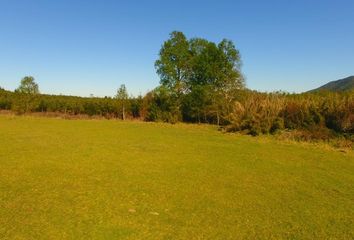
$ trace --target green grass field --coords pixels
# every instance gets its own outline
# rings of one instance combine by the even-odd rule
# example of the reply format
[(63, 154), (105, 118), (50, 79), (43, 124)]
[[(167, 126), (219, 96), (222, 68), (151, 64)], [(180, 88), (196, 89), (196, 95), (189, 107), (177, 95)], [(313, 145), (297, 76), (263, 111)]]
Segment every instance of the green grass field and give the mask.
[(67, 120), (44, 118), (0, 116), (0, 239), (354, 239), (354, 152), (344, 153), (334, 150), (292, 143), (283, 143), (275, 140), (223, 134), (217, 131), (215, 127), (180, 124), (174, 125), (137, 122), (124, 122), (104, 120)]

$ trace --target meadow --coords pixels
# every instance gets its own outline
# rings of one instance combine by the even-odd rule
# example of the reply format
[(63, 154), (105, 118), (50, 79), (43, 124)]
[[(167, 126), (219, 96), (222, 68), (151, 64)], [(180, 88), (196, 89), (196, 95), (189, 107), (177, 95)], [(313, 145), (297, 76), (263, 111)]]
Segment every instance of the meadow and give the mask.
[(214, 125), (170, 124), (107, 120), (73, 120), (9, 115), (0, 117), (0, 239), (354, 239), (354, 155), (352, 151), (344, 153), (334, 149), (284, 142), (273, 139), (220, 133)]

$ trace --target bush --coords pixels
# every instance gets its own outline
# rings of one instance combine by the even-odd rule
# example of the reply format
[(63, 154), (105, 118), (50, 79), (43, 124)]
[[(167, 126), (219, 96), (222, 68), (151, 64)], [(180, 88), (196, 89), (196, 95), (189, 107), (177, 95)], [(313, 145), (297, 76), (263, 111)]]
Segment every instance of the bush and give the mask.
[(284, 128), (284, 122), (283, 118), (277, 117), (273, 122), (273, 123), (270, 129), (270, 133), (273, 134), (279, 131), (279, 130), (283, 130)]

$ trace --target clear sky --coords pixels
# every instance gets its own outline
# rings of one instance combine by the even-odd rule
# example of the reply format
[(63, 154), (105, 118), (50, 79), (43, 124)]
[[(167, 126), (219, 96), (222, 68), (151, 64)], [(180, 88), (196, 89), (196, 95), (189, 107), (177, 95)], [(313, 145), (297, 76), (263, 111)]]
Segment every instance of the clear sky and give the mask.
[(244, 73), (249, 88), (264, 91), (283, 90), (293, 92), (299, 92), (309, 90), (332, 80), (354, 75), (354, 0), (287, 0), (201, 1), (157, 1), (59, 0), (0, 0), (0, 87), (14, 91), (23, 75), (33, 75), (40, 86), (40, 91), (44, 93), (89, 96), (92, 92), (96, 96), (113, 96), (120, 84), (126, 84), (129, 91), (135, 95), (151, 90), (158, 85), (159, 79), (155, 72), (154, 63), (161, 45), (172, 30), (182, 31), (189, 37), (201, 37), (218, 42), (224, 37), (233, 40), (242, 55)]

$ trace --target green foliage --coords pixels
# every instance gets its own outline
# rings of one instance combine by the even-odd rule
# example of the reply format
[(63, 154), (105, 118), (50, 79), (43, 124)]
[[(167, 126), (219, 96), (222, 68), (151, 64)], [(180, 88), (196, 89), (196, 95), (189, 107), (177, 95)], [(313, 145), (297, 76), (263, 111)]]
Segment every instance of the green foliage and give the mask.
[(179, 108), (176, 104), (175, 97), (165, 86), (160, 86), (153, 91), (147, 94), (148, 106), (147, 113), (145, 120), (150, 121), (158, 121), (174, 123), (178, 122), (181, 118)]
[(19, 114), (25, 113), (32, 112), (36, 111), (40, 104), (39, 96), (38, 95), (30, 94), (27, 93), (15, 92), (13, 96), (13, 100), (11, 106), (11, 110), (12, 110)]
[(210, 107), (209, 106), (211, 105), (212, 101), (210, 93), (208, 86), (196, 85), (195, 85), (189, 93), (185, 94), (183, 101), (183, 107), (182, 112), (183, 116), (183, 120), (189, 122), (199, 122), (197, 123), (206, 122), (210, 122), (211, 120), (209, 112)]
[(118, 100), (118, 104), (121, 110), (121, 115), (123, 120), (125, 120), (126, 116), (125, 110), (128, 103), (128, 93), (124, 84), (123, 83), (117, 91), (116, 98)]
[(31, 112), (36, 110), (39, 104), (38, 98), (39, 90), (38, 84), (36, 83), (34, 78), (31, 76), (25, 76), (21, 81), (20, 85), (15, 91), (15, 95), (11, 103), (11, 109), (16, 112), (18, 113), (22, 113)]
[(12, 97), (13, 93), (5, 90), (4, 89), (0, 89), (0, 110), (11, 110), (12, 102)]
[(121, 101), (127, 101), (128, 97), (128, 93), (126, 89), (126, 87), (123, 83), (117, 91), (116, 98)]
[(142, 116), (143, 99), (143, 98), (141, 95), (136, 98), (131, 98), (130, 103), (130, 108), (131, 114), (133, 118), (141, 118)]
[(172, 92), (175, 94), (182, 94), (185, 90), (187, 86), (186, 85), (190, 72), (190, 63), (191, 55), (189, 49), (189, 43), (185, 35), (181, 32), (174, 31), (170, 35), (170, 39), (165, 42), (164, 43), (160, 51), (160, 58), (155, 62), (155, 66), (159, 75), (161, 79), (161, 84), (165, 86)]
[[(222, 120), (225, 108), (225, 104), (229, 102), (231, 94), (235, 90), (244, 88), (244, 81), (240, 70), (241, 64), (240, 55), (231, 40), (222, 40), (218, 45), (214, 43), (201, 38), (195, 38), (188, 40), (182, 32), (172, 32), (169, 39), (165, 41), (160, 51), (159, 58), (154, 64), (161, 79), (161, 85), (168, 90), (171, 97), (169, 101), (174, 105), (172, 114), (174, 119), (181, 120), (179, 116), (183, 116), (184, 119), (201, 122), (203, 112), (203, 121), (211, 121), (219, 124)], [(211, 97), (203, 97), (207, 95)]]
[(245, 131), (253, 135), (270, 133), (274, 134), (279, 130), (285, 129), (294, 130), (305, 130), (314, 132), (313, 136), (319, 136), (318, 132), (323, 131), (324, 133), (328, 130), (332, 130), (339, 134), (346, 135), (354, 134), (354, 98), (353, 92), (333, 93), (328, 92), (299, 94), (269, 93), (270, 94), (249, 91), (245, 91), (236, 99), (238, 100), (232, 108), (232, 112), (229, 116), (231, 126), (227, 126), (228, 131)]
[(237, 90), (226, 98), (219, 92), (211, 90), (209, 85), (195, 85), (191, 91), (182, 95), (181, 102), (181, 110), (176, 103), (176, 97), (166, 86), (161, 86), (150, 92), (143, 97), (127, 98), (127, 94), (122, 94), (120, 99), (107, 97), (103, 98), (86, 98), (67, 96), (61, 96), (37, 94), (38, 95), (15, 93), (0, 89), (0, 109), (7, 110), (12, 110), (18, 113), (35, 112), (53, 112), (71, 115), (80, 115), (99, 116), (107, 118), (122, 118), (122, 100), (124, 104), (126, 117), (142, 119), (149, 121), (157, 121), (175, 123), (179, 121), (217, 124), (219, 119), (219, 124), (223, 125), (228, 131), (241, 131), (252, 135), (267, 134), (274, 134), (284, 129), (293, 130), (307, 130), (312, 131), (317, 128), (316, 132), (328, 129), (350, 139), (354, 132), (354, 105), (353, 92), (332, 93), (328, 92), (299, 94), (271, 93), (262, 93), (246, 90)]
[(35, 81), (35, 79), (31, 76), (25, 76), (21, 81), (20, 85), (15, 91), (19, 93), (26, 94), (37, 94), (39, 93), (39, 89), (38, 85)]
[(270, 133), (273, 134), (279, 131), (279, 130), (283, 130), (285, 128), (284, 124), (284, 120), (285, 119), (278, 117), (273, 121), (271, 128), (270, 129)]

